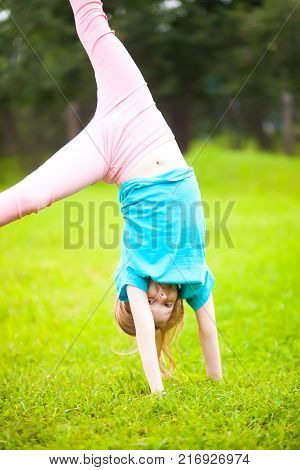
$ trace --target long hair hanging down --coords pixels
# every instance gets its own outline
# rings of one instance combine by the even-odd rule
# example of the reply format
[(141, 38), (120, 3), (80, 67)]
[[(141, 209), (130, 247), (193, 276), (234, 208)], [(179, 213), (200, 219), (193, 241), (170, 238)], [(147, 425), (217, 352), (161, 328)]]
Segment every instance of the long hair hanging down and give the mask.
[[(184, 312), (183, 301), (179, 296), (176, 301), (171, 315), (165, 327), (163, 328), (156, 328), (157, 332), (156, 339), (156, 345), (160, 369), (163, 375), (163, 376), (178, 380), (178, 378), (171, 373), (176, 369), (176, 364), (170, 352), (170, 346), (172, 341), (176, 340), (177, 349), (179, 349), (178, 342), (178, 336), (183, 327), (184, 321)], [(116, 321), (122, 331), (131, 336), (136, 336), (136, 331), (134, 321), (131, 310), (130, 305), (128, 301), (120, 301), (116, 294), (114, 305), (114, 313)], [(169, 361), (171, 369), (168, 369), (164, 361), (163, 353)], [(126, 353), (116, 353), (122, 355), (132, 354), (138, 351), (136, 347), (135, 349)], [(160, 334), (160, 340), (157, 339)]]

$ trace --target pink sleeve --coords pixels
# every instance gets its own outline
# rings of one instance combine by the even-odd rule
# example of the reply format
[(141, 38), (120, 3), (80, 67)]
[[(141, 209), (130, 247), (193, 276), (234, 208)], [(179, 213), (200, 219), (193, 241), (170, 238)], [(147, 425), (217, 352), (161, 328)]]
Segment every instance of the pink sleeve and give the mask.
[(35, 213), (57, 201), (79, 191), (85, 187), (102, 180), (108, 170), (109, 166), (103, 153), (103, 147), (100, 141), (99, 123), (93, 118), (87, 126), (77, 136), (58, 151), (42, 165), (18, 183), (10, 188), (0, 193), (0, 227), (5, 225), (28, 214)]

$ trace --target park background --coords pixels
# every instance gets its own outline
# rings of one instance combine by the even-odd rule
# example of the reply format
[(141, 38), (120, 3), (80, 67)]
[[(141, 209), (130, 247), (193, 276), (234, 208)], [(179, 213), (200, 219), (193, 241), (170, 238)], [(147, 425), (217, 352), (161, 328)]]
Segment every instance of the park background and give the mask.
[[(103, 2), (111, 26), (130, 52), (143, 73), (157, 104), (172, 129), (189, 164), (193, 165), (207, 206), (208, 262), (217, 279), (214, 292), (225, 381), (212, 384), (205, 376), (195, 317), (186, 305), (185, 325), (179, 341), (180, 350), (173, 350), (180, 382), (165, 381), (167, 396), (160, 398), (150, 396), (138, 354), (119, 356), (111, 350), (126, 351), (134, 344), (117, 330), (113, 314), (113, 273), (118, 263), (119, 249), (112, 240), (122, 226), (120, 215), (108, 210), (104, 223), (93, 224), (88, 215), (90, 202), (117, 201), (117, 187), (101, 183), (91, 186), (63, 201), (1, 229), (0, 240), (0, 344), (1, 352), (0, 411), (0, 449), (299, 449), (299, 283), (300, 55), (300, 1), (182, 0), (111, 0)], [(93, 115), (96, 105), (96, 88), (93, 70), (76, 34), (71, 8), (67, 0), (5, 0), (0, 0), (0, 191), (13, 185), (36, 168), (78, 133)], [(66, 248), (64, 216), (67, 202), (79, 202), (85, 210), (83, 243), (76, 249)], [(235, 205), (226, 223), (232, 244), (217, 224), (219, 209), (223, 215), (231, 202)]]

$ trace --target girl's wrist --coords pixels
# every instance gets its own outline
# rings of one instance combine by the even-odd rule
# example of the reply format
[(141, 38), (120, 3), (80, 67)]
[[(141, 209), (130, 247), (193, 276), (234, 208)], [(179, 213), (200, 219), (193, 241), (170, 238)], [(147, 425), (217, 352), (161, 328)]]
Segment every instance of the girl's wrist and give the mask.
[(151, 391), (151, 395), (162, 395), (166, 394), (166, 391), (163, 389), (156, 389)]
[(206, 375), (209, 376), (207, 377), (214, 381), (219, 381), (223, 380), (223, 378), (222, 373), (210, 373)]

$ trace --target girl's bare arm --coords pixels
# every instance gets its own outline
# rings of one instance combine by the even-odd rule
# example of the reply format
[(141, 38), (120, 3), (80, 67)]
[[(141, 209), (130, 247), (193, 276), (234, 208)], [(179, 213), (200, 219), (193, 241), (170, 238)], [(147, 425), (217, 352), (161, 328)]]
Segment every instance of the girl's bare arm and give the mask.
[(205, 361), (207, 376), (214, 380), (222, 380), (222, 372), (221, 359), (218, 338), (218, 333), (216, 325), (215, 312), (212, 294), (206, 303), (200, 308), (196, 312), (199, 330), (199, 336)]
[(164, 390), (161, 374), (159, 367), (158, 357), (155, 338), (155, 326), (153, 316), (149, 304), (147, 294), (142, 290), (134, 286), (127, 285), (127, 293), (135, 325), (136, 333), (136, 338), (142, 362), (143, 368), (149, 384), (152, 393), (160, 392)]

